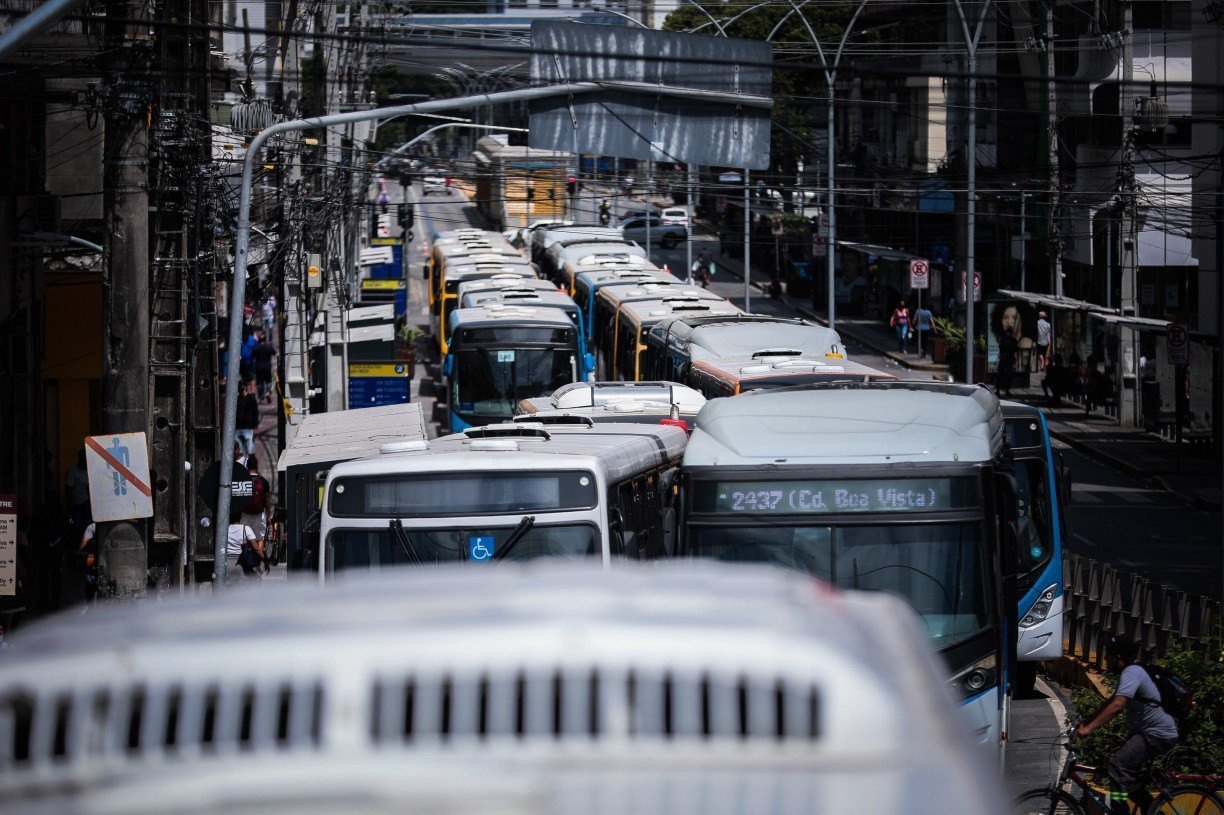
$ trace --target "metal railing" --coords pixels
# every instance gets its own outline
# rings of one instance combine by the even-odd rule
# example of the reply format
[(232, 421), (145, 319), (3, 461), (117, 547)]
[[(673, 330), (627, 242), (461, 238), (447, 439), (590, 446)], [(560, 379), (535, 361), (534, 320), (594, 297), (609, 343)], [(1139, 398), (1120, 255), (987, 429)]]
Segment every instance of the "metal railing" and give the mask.
[(1219, 602), (1158, 583), (1082, 556), (1066, 555), (1063, 565), (1067, 608), (1064, 617), (1064, 634), (1067, 654), (1099, 669), (1104, 669), (1104, 643), (1114, 635), (1128, 635), (1140, 645), (1140, 661), (1166, 656), (1175, 646), (1184, 645), (1207, 653), (1220, 634), (1221, 606)]

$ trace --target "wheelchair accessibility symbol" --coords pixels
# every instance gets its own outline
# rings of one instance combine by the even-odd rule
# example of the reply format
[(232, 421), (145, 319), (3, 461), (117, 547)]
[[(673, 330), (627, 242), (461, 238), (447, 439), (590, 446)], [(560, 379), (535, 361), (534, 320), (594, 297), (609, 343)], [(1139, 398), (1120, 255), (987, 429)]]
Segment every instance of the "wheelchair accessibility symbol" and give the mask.
[(489, 561), (493, 559), (494, 551), (494, 536), (473, 536), (469, 538), (469, 560), (474, 561)]

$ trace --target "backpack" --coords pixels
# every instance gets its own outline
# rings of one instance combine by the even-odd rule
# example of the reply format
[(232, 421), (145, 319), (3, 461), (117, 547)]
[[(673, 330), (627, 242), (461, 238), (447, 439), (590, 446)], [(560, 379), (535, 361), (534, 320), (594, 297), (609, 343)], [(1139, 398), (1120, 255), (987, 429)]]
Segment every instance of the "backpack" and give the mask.
[(262, 512), (267, 507), (268, 499), (268, 482), (261, 476), (255, 476), (252, 480), (252, 496), (243, 508), (243, 512), (249, 514), (257, 514)]
[[(1184, 681), (1179, 677), (1174, 675), (1157, 665), (1142, 666), (1156, 687), (1161, 697), (1159, 704), (1162, 709), (1177, 720), (1183, 719), (1191, 713), (1195, 706), (1194, 696)], [(1151, 704), (1156, 704), (1155, 700), (1141, 700)]]

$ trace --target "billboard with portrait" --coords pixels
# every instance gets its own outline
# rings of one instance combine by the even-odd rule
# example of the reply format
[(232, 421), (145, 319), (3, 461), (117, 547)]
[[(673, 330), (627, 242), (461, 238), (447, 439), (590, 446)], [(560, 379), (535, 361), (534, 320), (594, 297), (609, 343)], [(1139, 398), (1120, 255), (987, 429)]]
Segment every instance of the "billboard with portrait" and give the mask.
[(1023, 360), (1035, 353), (1038, 314), (1035, 306), (1026, 302), (1008, 299), (988, 301), (989, 327), (987, 334), (987, 357), (988, 365), (991, 370), (997, 369), (999, 350), (999, 339), (1005, 329), (1010, 330), (1016, 339), (1021, 352), (1016, 368), (1023, 371)]

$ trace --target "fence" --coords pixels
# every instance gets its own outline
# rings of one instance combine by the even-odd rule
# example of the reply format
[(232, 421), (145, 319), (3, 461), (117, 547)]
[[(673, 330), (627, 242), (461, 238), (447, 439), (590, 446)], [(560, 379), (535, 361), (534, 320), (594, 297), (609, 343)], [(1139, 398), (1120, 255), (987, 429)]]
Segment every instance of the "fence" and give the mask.
[(1128, 635), (1140, 645), (1141, 660), (1163, 657), (1176, 645), (1187, 645), (1207, 655), (1213, 641), (1218, 642), (1221, 606), (1218, 602), (1159, 584), (1082, 556), (1069, 555), (1063, 560), (1067, 609), (1064, 619), (1064, 633), (1068, 654), (1099, 669), (1104, 669), (1104, 643), (1114, 635)]

